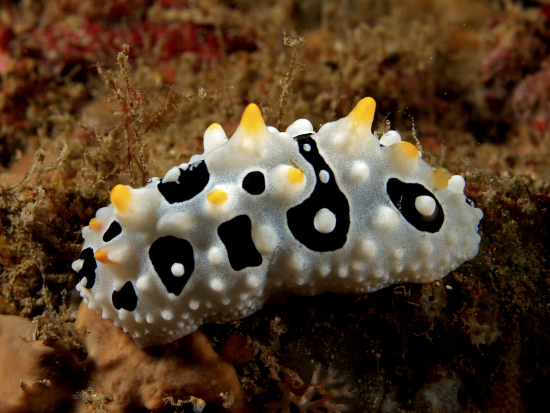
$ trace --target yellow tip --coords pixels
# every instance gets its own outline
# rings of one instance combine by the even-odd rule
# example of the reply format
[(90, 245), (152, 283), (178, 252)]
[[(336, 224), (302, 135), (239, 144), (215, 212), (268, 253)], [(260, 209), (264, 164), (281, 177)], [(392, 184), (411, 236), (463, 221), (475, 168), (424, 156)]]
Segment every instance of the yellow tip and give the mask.
[(102, 224), (99, 220), (95, 219), (92, 219), (89, 223), (89, 227), (94, 231), (98, 231), (102, 228)]
[(407, 158), (411, 159), (419, 157), (419, 152), (417, 148), (412, 144), (408, 142), (402, 141), (394, 143), (391, 147), (397, 153), (398, 157)]
[(242, 126), (247, 133), (252, 134), (258, 133), (267, 128), (262, 117), (261, 111), (257, 105), (251, 102), (246, 108), (243, 114), (241, 121), (240, 126)]
[(287, 174), (287, 179), (293, 184), (298, 184), (303, 182), (304, 178), (304, 174), (301, 170), (291, 167), (289, 167)]
[(213, 132), (222, 127), (221, 126), (221, 125), (217, 123), (213, 123), (207, 128), (207, 132)]
[(224, 191), (220, 189), (216, 189), (208, 194), (207, 196), (207, 200), (212, 204), (216, 205), (220, 205), (226, 202), (228, 198), (227, 193)]
[(452, 176), (450, 172), (443, 168), (440, 168), (434, 171), (433, 172), (433, 177), (436, 188), (441, 189), (445, 188), (448, 186), (448, 182)]
[(111, 202), (118, 211), (123, 212), (127, 209), (131, 198), (131, 189), (130, 189), (124, 185), (119, 184), (114, 187), (111, 192), (110, 195)]
[(354, 127), (357, 129), (361, 129), (366, 128), (370, 129), (373, 123), (376, 104), (375, 100), (371, 97), (366, 97), (359, 101), (355, 108), (350, 113), (348, 117), (352, 122)]
[(104, 249), (100, 249), (94, 254), (94, 258), (98, 261), (105, 264), (110, 264), (113, 263), (109, 260), (107, 251), (104, 250)]

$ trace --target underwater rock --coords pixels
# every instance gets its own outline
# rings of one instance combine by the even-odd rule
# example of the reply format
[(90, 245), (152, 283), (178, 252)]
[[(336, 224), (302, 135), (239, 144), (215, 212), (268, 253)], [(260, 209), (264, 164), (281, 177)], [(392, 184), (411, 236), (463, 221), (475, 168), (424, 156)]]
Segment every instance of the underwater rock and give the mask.
[(81, 378), (85, 375), (78, 361), (64, 346), (54, 343), (50, 346), (45, 346), (40, 341), (25, 342), (24, 338), (31, 324), (28, 320), (21, 317), (0, 315), (0, 413), (38, 413), (60, 411), (66, 411), (73, 402), (72, 396), (83, 382)]
[(202, 411), (203, 406), (225, 412), (247, 412), (247, 407), (244, 401), (244, 393), (233, 365), (216, 353), (205, 334), (200, 330), (168, 345), (146, 349), (139, 349), (128, 335), (82, 303), (76, 315), (76, 326), (87, 354), (82, 362), (64, 346), (56, 342), (46, 345), (39, 341), (25, 341), (25, 337), (32, 333), (32, 323), (22, 317), (0, 315), (0, 413), (89, 412), (90, 403), (95, 411), (109, 411), (113, 413), (132, 412), (142, 409), (158, 412), (168, 411), (167, 398), (183, 403), (193, 403), (195, 412)]

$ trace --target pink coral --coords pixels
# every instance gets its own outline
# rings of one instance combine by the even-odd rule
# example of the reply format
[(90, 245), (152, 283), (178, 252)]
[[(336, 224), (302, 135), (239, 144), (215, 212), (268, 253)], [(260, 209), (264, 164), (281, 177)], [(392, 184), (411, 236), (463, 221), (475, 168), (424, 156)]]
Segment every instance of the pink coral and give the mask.
[[(319, 383), (319, 377), (322, 365), (318, 363), (314, 371), (310, 383), (301, 395), (295, 395), (296, 388), (292, 385), (301, 382), (295, 373), (288, 369), (284, 369), (286, 374), (283, 380), (272, 368), (270, 377), (277, 381), (278, 386), (283, 392), (283, 398), (279, 401), (266, 404), (269, 409), (268, 413), (292, 413), (291, 407), (292, 403), (297, 408), (300, 413), (322, 413), (324, 412), (337, 413), (348, 411), (348, 406), (336, 403), (335, 398), (342, 397), (351, 398), (354, 396), (348, 391), (349, 383), (337, 389), (331, 388), (336, 384), (343, 383), (345, 376), (336, 377), (336, 372), (329, 366), (327, 376)], [(289, 375), (292, 384), (286, 379)]]

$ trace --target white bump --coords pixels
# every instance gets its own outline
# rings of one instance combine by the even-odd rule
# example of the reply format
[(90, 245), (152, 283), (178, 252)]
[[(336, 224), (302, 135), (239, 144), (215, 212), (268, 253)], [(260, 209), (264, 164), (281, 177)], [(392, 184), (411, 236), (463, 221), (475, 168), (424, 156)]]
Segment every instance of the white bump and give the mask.
[(322, 265), (324, 266), (319, 267), (317, 271), (319, 276), (322, 278), (324, 278), (328, 276), (330, 274), (331, 270), (331, 266), (327, 265)]
[(353, 257), (360, 260), (369, 261), (372, 259), (375, 254), (376, 250), (376, 246), (373, 241), (369, 240), (360, 240), (355, 246), (353, 250)]
[(338, 276), (341, 278), (345, 278), (348, 276), (349, 272), (349, 267), (345, 266), (343, 266), (338, 269)]
[(127, 310), (123, 308), (121, 308), (118, 313), (120, 320), (125, 322), (129, 321), (134, 318), (132, 314)]
[(223, 253), (220, 248), (216, 247), (213, 247), (209, 249), (208, 254), (208, 258), (211, 264), (216, 266), (220, 264), (222, 262), (223, 258)]
[(475, 208), (474, 211), (475, 216), (478, 221), (482, 219), (484, 215), (483, 211), (481, 209), (477, 208)]
[(404, 255), (404, 250), (402, 249), (396, 249), (391, 253), (390, 257), (394, 260), (398, 261), (402, 259)]
[(426, 217), (433, 215), (436, 209), (436, 203), (434, 199), (430, 196), (422, 195), (415, 198), (415, 207), (419, 213)]
[(190, 309), (193, 310), (197, 310), (199, 308), (200, 302), (196, 300), (190, 300), (189, 305)]
[(391, 130), (387, 132), (380, 138), (380, 144), (383, 146), (389, 146), (393, 145), (393, 144), (401, 141), (401, 137), (399, 133), (397, 131)]
[(399, 217), (398, 213), (391, 208), (386, 206), (384, 206), (379, 209), (377, 216), (377, 219), (375, 223), (377, 227), (384, 231), (389, 231), (393, 229), (398, 225), (399, 221)]
[(467, 225), (472, 221), (473, 217), (472, 213), (470, 211), (464, 210), (459, 216), (459, 222), (463, 225)]
[(312, 133), (314, 132), (313, 127), (310, 121), (306, 119), (299, 119), (287, 127), (286, 132), (293, 138), (305, 134)]
[(140, 276), (136, 282), (136, 287), (138, 290), (143, 292), (148, 290), (150, 287), (150, 279), (145, 274), (144, 276)]
[(150, 324), (153, 324), (154, 323), (156, 319), (155, 318), (152, 314), (147, 314), (146, 317), (146, 322)]
[(422, 243), (418, 248), (417, 253), (419, 258), (426, 258), (432, 254), (434, 248), (432, 244), (430, 243)]
[(180, 321), (178, 322), (177, 323), (178, 328), (180, 328), (180, 329), (184, 327), (184, 323)]
[(275, 133), (279, 133), (278, 129), (276, 129), (276, 128), (272, 126), (268, 126), (267, 128), (269, 131), (269, 132), (274, 134)]
[(357, 183), (361, 183), (368, 179), (370, 173), (370, 169), (367, 163), (361, 161), (357, 161), (352, 164), (351, 168), (350, 175), (351, 180)]
[(161, 310), (161, 315), (164, 320), (168, 321), (172, 320), (174, 315), (172, 311), (168, 310), (163, 310), (162, 312)]
[[(85, 304), (89, 304), (89, 302), (88, 298), (84, 297), (83, 300)], [(90, 306), (90, 309), (95, 310), (97, 309), (92, 309)]]
[(304, 144), (303, 147), (304, 151), (308, 152), (311, 151), (311, 146), (308, 144)]
[(329, 233), (333, 231), (336, 225), (336, 218), (335, 214), (328, 209), (324, 208), (317, 212), (314, 218), (314, 226), (316, 230), (322, 233)]
[(260, 284), (260, 279), (257, 277), (252, 276), (248, 276), (246, 280), (246, 285), (251, 288), (257, 288)]
[(174, 276), (177, 277), (181, 277), (184, 273), (184, 266), (180, 263), (174, 263), (171, 267), (171, 271)]
[(213, 290), (218, 292), (223, 290), (224, 285), (223, 285), (222, 281), (218, 279), (215, 279), (210, 282), (210, 286), (212, 289)]
[(260, 254), (268, 254), (272, 252), (277, 245), (278, 241), (277, 235), (274, 229), (266, 225), (261, 226), (254, 226), (252, 229), (251, 234), (253, 242), (256, 248)]
[(330, 175), (328, 171), (324, 170), (321, 170), (319, 173), (319, 177), (321, 182), (326, 184), (329, 180), (330, 179)]
[(227, 297), (224, 297), (222, 300), (222, 304), (226, 306), (230, 304), (231, 303), (231, 299)]
[(136, 323), (142, 323), (144, 320), (143, 316), (139, 314), (135, 314), (134, 320), (135, 318)]
[(78, 273), (82, 269), (84, 261), (83, 259), (79, 259), (75, 261), (74, 261), (71, 266), (74, 271)]
[(448, 189), (454, 192), (459, 193), (463, 193), (465, 186), (465, 181), (463, 177), (459, 175), (454, 175), (449, 179), (448, 184)]
[(179, 184), (180, 170), (178, 167), (173, 167), (167, 172), (162, 181), (162, 183), (172, 182), (176, 182)]

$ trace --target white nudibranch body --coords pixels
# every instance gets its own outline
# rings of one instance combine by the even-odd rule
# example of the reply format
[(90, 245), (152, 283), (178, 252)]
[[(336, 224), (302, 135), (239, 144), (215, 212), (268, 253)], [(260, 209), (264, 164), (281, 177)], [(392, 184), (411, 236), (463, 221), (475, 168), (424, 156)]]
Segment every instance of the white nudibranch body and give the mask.
[(464, 179), (445, 170), (432, 168), (422, 160), (422, 154), (414, 145), (402, 141), (397, 131), (388, 132), (380, 140), (371, 133), (375, 104), (373, 98), (365, 98), (343, 119), (325, 124), (316, 133), (308, 120), (299, 119), (282, 132), (266, 126), (257, 105), (249, 104), (235, 133), (229, 141), (221, 126), (213, 123), (204, 134), (204, 154), (192, 156), (189, 163), (170, 169), (162, 180), (153, 178), (145, 187), (137, 189), (118, 184), (111, 192), (111, 205), (100, 209), (82, 233), (85, 242), (79, 259), (72, 264), (79, 277), (77, 288), (87, 304), (130, 334), (137, 344), (143, 347), (171, 342), (194, 331), (203, 323), (235, 320), (257, 312), (271, 293), (287, 290), (303, 295), (313, 295), (329, 291), (339, 293), (372, 292), (392, 284), (406, 282), (425, 283), (440, 279), (478, 253), (480, 238), (477, 232), (482, 213), (464, 195)]

